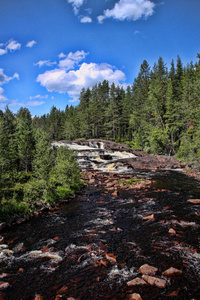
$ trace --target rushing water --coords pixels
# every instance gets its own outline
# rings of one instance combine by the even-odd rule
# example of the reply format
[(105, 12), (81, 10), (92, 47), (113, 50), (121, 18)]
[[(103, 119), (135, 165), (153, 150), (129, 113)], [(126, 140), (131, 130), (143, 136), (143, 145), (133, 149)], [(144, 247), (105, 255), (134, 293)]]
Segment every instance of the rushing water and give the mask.
[[(9, 282), (10, 286), (0, 292), (0, 299), (16, 300), (21, 299), (27, 300), (38, 299), (83, 299), (87, 300), (100, 299), (128, 299), (132, 293), (140, 293), (143, 299), (200, 299), (200, 251), (200, 216), (199, 205), (189, 204), (187, 200), (193, 198), (200, 198), (200, 186), (198, 181), (188, 177), (183, 173), (172, 171), (155, 172), (143, 171), (137, 172), (132, 170), (131, 177), (151, 180), (151, 186), (141, 186), (141, 188), (125, 189), (118, 190), (118, 196), (106, 191), (106, 182), (109, 177), (107, 173), (102, 173), (92, 177), (95, 179), (83, 192), (70, 202), (25, 223), (6, 229), (0, 233), (0, 282)], [(145, 262), (158, 268), (157, 276), (168, 280), (165, 289), (149, 286), (132, 288), (127, 286), (127, 282), (141, 276), (138, 270)], [(165, 277), (161, 273), (172, 266), (183, 271), (182, 275), (171, 279)], [(113, 173), (112, 180), (120, 180), (119, 174)], [(144, 218), (152, 214), (155, 218), (149, 221)], [(175, 229), (175, 234), (169, 234), (169, 228)]]

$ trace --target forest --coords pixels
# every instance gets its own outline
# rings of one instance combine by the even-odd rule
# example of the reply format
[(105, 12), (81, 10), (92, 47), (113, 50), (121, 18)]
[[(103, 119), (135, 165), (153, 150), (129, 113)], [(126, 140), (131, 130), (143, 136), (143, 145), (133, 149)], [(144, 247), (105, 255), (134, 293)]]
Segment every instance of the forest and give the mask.
[(200, 54), (197, 54), (198, 62), (183, 66), (179, 55), (175, 64), (173, 59), (169, 71), (162, 58), (151, 68), (145, 59), (142, 63), (137, 77), (134, 81), (132, 86), (123, 87), (105, 80), (90, 88), (83, 88), (80, 95), (80, 102), (76, 107), (67, 105), (64, 112), (53, 106), (48, 114), (32, 117), (28, 108), (21, 108), (15, 115), (7, 106), (4, 112), (0, 110), (0, 220), (4, 220), (11, 214), (29, 214), (35, 210), (40, 200), (51, 204), (60, 199), (71, 195), (82, 186), (81, 177), (75, 154), (68, 149), (61, 147), (57, 149), (51, 147), (51, 140), (67, 140), (97, 138), (109, 139), (118, 142), (126, 143), (128, 147), (144, 150), (149, 153), (175, 156), (198, 171), (200, 167)]

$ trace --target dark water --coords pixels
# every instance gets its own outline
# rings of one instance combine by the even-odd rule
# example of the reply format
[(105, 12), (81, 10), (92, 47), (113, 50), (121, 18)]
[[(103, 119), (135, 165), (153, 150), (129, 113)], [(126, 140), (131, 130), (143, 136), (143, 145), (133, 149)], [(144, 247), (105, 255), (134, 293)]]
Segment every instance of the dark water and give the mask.
[[(30, 300), (39, 295), (37, 299), (67, 299), (71, 297), (75, 299), (129, 299), (130, 294), (139, 292), (143, 299), (200, 299), (200, 205), (189, 204), (187, 200), (191, 198), (200, 198), (200, 182), (180, 173), (171, 171), (152, 173), (144, 171), (133, 175), (142, 178), (151, 178), (152, 182), (151, 187), (119, 192), (118, 197), (104, 192), (104, 183), (91, 186), (69, 203), (30, 221), (6, 230), (0, 234), (4, 239), (0, 244), (7, 245), (12, 252), (4, 251), (0, 258), (0, 275), (5, 273), (5, 277), (0, 280), (10, 283), (10, 287), (4, 291), (0, 292), (0, 299), (23, 299)], [(158, 272), (156, 276), (167, 279), (167, 285), (165, 289), (150, 286), (129, 288), (126, 283), (136, 277), (141, 277), (138, 270), (145, 262), (158, 268)], [(163, 271), (173, 266), (183, 271), (182, 275), (169, 280), (162, 275)], [(154, 214), (154, 220), (143, 220), (143, 217)], [(177, 233), (173, 236), (168, 232), (172, 227)]]

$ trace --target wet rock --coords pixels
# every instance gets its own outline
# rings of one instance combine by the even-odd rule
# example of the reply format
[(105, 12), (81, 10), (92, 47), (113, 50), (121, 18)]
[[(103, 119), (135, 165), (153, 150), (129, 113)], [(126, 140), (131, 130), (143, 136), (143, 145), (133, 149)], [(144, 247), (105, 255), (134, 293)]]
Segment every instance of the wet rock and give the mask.
[(195, 204), (200, 204), (200, 199), (191, 199), (187, 200), (188, 203)]
[(10, 285), (8, 282), (4, 282), (0, 281), (0, 290), (4, 290), (8, 288)]
[(127, 299), (132, 300), (142, 300), (141, 296), (140, 295), (140, 294), (135, 293), (128, 296), (130, 297)]
[(41, 295), (36, 295), (34, 299), (35, 300), (43, 300), (43, 296)]
[(182, 271), (173, 267), (170, 268), (166, 270), (162, 273), (164, 276), (171, 277), (179, 275), (183, 274), (182, 273)]
[(147, 264), (142, 265), (139, 269), (139, 272), (144, 275), (156, 275), (156, 274), (158, 270), (158, 268), (151, 266)]
[(154, 214), (151, 214), (151, 215), (144, 217), (143, 216), (143, 220), (149, 220), (154, 221), (155, 219)]
[(106, 254), (105, 256), (107, 261), (108, 259), (108, 261), (111, 265), (115, 265), (117, 261), (116, 262), (116, 258), (110, 255)]
[(146, 286), (147, 284), (148, 283), (144, 280), (138, 277), (128, 282), (127, 281), (127, 285), (130, 287), (141, 286)]
[(159, 278), (146, 275), (143, 275), (142, 278), (145, 281), (150, 285), (153, 286), (155, 286), (159, 288), (165, 288), (166, 286), (167, 281), (164, 279)]
[(170, 228), (168, 232), (168, 233), (172, 235), (176, 235), (176, 231), (172, 228)]

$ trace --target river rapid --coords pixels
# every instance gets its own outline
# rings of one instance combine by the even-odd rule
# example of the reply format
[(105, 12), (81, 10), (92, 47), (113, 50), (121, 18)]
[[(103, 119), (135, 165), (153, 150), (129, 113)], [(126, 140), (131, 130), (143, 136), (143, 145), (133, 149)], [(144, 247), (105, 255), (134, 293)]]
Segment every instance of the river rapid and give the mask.
[[(0, 299), (14, 300), (51, 299), (85, 300), (106, 299), (171, 299), (200, 300), (200, 200), (200, 182), (179, 170), (160, 169), (135, 169), (126, 164), (126, 159), (137, 160), (137, 154), (123, 149), (106, 149), (103, 142), (91, 142), (87, 145), (73, 143), (59, 142), (53, 146), (67, 145), (76, 151), (85, 183), (85, 188), (81, 193), (69, 201), (24, 223), (3, 229), (0, 233)], [(169, 268), (173, 273), (166, 272)]]

